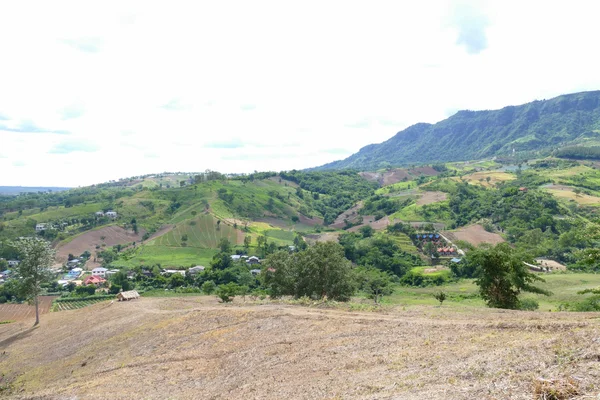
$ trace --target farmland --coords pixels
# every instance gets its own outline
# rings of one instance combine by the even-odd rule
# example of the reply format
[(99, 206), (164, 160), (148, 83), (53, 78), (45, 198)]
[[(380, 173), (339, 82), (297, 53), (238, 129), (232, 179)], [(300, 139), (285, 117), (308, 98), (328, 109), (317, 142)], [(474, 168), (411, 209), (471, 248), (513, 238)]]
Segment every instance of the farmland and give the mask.
[(114, 296), (110, 296), (110, 298), (79, 299), (75, 298), (71, 299), (64, 299), (60, 301), (55, 301), (52, 306), (51, 310), (54, 312), (63, 311), (73, 310), (83, 308), (94, 304), (112, 299), (114, 299)]
[[(221, 223), (217, 226), (217, 220), (211, 214), (201, 214), (195, 218), (183, 221), (175, 225), (174, 229), (163, 235), (149, 242), (149, 246), (153, 245), (167, 247), (186, 247), (209, 248), (217, 248), (220, 240), (226, 239), (233, 244), (243, 244), (243, 233), (239, 230), (225, 223)], [(182, 239), (187, 237), (187, 241)]]
[[(15, 321), (26, 320), (35, 318), (35, 306), (24, 304), (12, 304), (6, 303), (4, 304), (0, 304), (0, 322), (5, 321)], [(57, 297), (54, 296), (39, 296), (39, 314), (45, 314), (49, 312), (51, 308), (53, 300)]]
[[(87, 309), (47, 315), (39, 328), (14, 339), (16, 324), (0, 327), (0, 341), (13, 340), (0, 362), (0, 373), (7, 378), (9, 390), (3, 394), (5, 398), (30, 398), (97, 397), (98, 388), (109, 387), (113, 398), (129, 398), (133, 392), (139, 398), (223, 398), (225, 393), (228, 398), (299, 399), (329, 398), (476, 399), (533, 399), (534, 384), (539, 378), (554, 379), (576, 376), (580, 398), (594, 398), (600, 391), (597, 378), (600, 367), (595, 357), (600, 351), (596, 338), (600, 326), (595, 314), (524, 312), (475, 308), (466, 303), (452, 304), (449, 299), (443, 306), (414, 304), (386, 305), (372, 312), (355, 312), (333, 307), (312, 308), (265, 302), (260, 304), (237, 302), (229, 306), (219, 305), (213, 296), (190, 296), (186, 297), (144, 298), (131, 302), (116, 303), (109, 307), (98, 304)], [(67, 332), (78, 332), (78, 340), (66, 340)], [(110, 352), (96, 350), (110, 347)], [(366, 309), (368, 304), (356, 303)]]

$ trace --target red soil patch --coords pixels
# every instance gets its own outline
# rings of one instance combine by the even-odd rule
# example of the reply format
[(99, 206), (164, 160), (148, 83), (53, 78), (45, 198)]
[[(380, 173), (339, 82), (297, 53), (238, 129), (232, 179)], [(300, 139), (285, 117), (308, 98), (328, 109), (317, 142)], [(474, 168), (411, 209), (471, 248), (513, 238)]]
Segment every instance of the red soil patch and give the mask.
[(359, 202), (354, 206), (345, 211), (337, 217), (333, 224), (329, 226), (336, 229), (342, 229), (346, 225), (344, 221), (346, 218), (350, 222), (354, 223), (361, 215), (358, 213), (363, 206), (363, 202)]
[[(107, 247), (119, 244), (126, 244), (134, 242), (140, 242), (145, 231), (141, 229), (137, 235), (132, 231), (128, 231), (116, 225), (112, 225), (96, 230), (86, 232), (76, 237), (68, 243), (58, 248), (57, 251), (56, 260), (60, 262), (65, 262), (68, 258), (68, 254), (72, 254), (77, 257), (87, 250), (94, 255), (97, 245), (106, 244)], [(105, 237), (104, 241), (100, 238)]]
[(323, 225), (324, 222), (322, 218), (317, 217), (309, 218), (301, 214), (299, 214), (299, 222), (305, 225), (311, 226), (322, 225)]
[(374, 230), (382, 230), (392, 223), (387, 216), (376, 221), (374, 216), (363, 216), (364, 223), (360, 225), (351, 228), (347, 230), (350, 232), (357, 232), (361, 228), (367, 225), (371, 226)]
[(439, 172), (434, 169), (430, 166), (424, 166), (422, 167), (413, 168), (413, 169), (409, 171), (414, 175), (418, 175), (435, 176), (439, 175)]
[(447, 194), (443, 192), (435, 191), (431, 192), (427, 191), (417, 200), (416, 204), (419, 205), (423, 205), (430, 204), (443, 201), (447, 199)]
[[(35, 308), (33, 305), (21, 304), (0, 304), (0, 321), (15, 321), (29, 319), (35, 319)], [(39, 296), (39, 311), (40, 315), (49, 312), (53, 301), (58, 296)]]
[(458, 240), (462, 240), (470, 243), (475, 246), (477, 246), (483, 243), (488, 243), (494, 245), (505, 241), (499, 234), (487, 232), (481, 225), (472, 225), (452, 232), (448, 231), (441, 233), (453, 241)]

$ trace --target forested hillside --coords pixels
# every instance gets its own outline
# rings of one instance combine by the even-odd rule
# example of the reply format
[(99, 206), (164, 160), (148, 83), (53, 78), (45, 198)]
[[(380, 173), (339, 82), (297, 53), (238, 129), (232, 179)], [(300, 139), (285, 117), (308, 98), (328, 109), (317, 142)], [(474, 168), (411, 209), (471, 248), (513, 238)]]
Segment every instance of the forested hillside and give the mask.
[(431, 163), (479, 159), (494, 156), (512, 154), (513, 148), (517, 152), (538, 152), (549, 151), (566, 145), (583, 143), (600, 139), (600, 91), (592, 91), (560, 96), (549, 100), (537, 101), (518, 106), (509, 106), (499, 110), (487, 111), (460, 111), (449, 118), (435, 124), (418, 123), (398, 133), (390, 139), (380, 144), (368, 145), (355, 154), (346, 159), (330, 163), (317, 168), (322, 170), (351, 168), (363, 170), (376, 169), (392, 165), (403, 165), (415, 163)]

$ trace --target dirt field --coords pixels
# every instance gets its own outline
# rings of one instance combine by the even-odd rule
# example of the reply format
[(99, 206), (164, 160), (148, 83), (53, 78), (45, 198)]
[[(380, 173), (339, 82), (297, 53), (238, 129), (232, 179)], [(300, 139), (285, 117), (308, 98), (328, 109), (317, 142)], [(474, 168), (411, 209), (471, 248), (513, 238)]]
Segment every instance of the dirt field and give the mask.
[(428, 176), (435, 176), (440, 173), (428, 166), (424, 167), (420, 167), (408, 170), (404, 169), (394, 169), (383, 172), (364, 172), (358, 173), (364, 178), (370, 181), (377, 182), (382, 186), (386, 186), (406, 180), (411, 180), (421, 175)]
[(312, 245), (313, 244), (317, 242), (323, 242), (332, 241), (337, 243), (338, 241), (338, 237), (339, 237), (341, 233), (337, 232), (326, 232), (328, 233), (314, 234), (309, 234), (305, 236), (308, 243)]
[(447, 199), (447, 194), (443, 192), (435, 191), (432, 192), (428, 191), (424, 192), (422, 196), (417, 200), (416, 204), (419, 205), (423, 205), (430, 204), (443, 201)]
[[(0, 321), (10, 321), (35, 320), (35, 307), (25, 304), (0, 304)], [(40, 296), (39, 301), (39, 315), (48, 313), (51, 307), (52, 302), (57, 296)]]
[(299, 222), (302, 224), (309, 226), (323, 225), (323, 219), (318, 217), (309, 218), (301, 214), (299, 214)]
[(371, 226), (374, 230), (382, 230), (386, 228), (390, 223), (389, 217), (387, 216), (376, 221), (374, 216), (363, 216), (364, 223), (360, 225), (352, 227), (353, 228), (348, 229), (348, 232), (356, 232), (362, 227), (367, 225)]
[(361, 215), (358, 213), (363, 206), (363, 202), (361, 201), (354, 206), (345, 211), (337, 217), (333, 224), (329, 226), (336, 229), (342, 229), (346, 225), (343, 219), (347, 219), (351, 222), (355, 222)]
[(533, 399), (534, 384), (541, 378), (548, 380), (572, 377), (582, 398), (594, 399), (600, 390), (600, 368), (599, 313), (548, 313), (469, 309), (454, 310), (446, 307), (420, 307), (389, 309), (383, 312), (355, 312), (270, 304), (220, 306), (213, 297), (188, 297), (184, 298), (144, 298), (130, 302), (94, 305), (86, 309), (47, 314), (37, 330), (18, 323), (0, 327), (0, 375), (12, 390), (1, 394), (7, 399), (133, 399), (425, 399)]
[(446, 231), (441, 233), (452, 241), (463, 240), (470, 243), (475, 246), (485, 243), (493, 244), (494, 245), (505, 241), (499, 234), (487, 232), (481, 225), (473, 225), (453, 231)]
[(567, 200), (571, 200), (581, 205), (600, 205), (600, 197), (592, 196), (583, 193), (577, 194), (572, 191), (576, 188), (570, 186), (560, 185), (549, 185), (545, 187), (547, 192), (558, 198)]
[[(467, 175), (462, 178), (471, 184), (477, 184), (481, 185), (485, 187), (494, 187), (497, 183), (517, 179), (514, 175), (504, 172), (494, 171), (482, 171)], [(491, 178), (489, 182), (487, 182), (487, 177)]]
[[(58, 248), (56, 259), (60, 262), (66, 262), (69, 253), (78, 256), (87, 250), (94, 255), (96, 245), (106, 244), (106, 246), (113, 246), (119, 244), (126, 244), (135, 241), (140, 242), (145, 231), (141, 230), (137, 235), (118, 226), (113, 225), (96, 230), (86, 232), (76, 237), (68, 243)], [(103, 236), (105, 239), (101, 240)]]

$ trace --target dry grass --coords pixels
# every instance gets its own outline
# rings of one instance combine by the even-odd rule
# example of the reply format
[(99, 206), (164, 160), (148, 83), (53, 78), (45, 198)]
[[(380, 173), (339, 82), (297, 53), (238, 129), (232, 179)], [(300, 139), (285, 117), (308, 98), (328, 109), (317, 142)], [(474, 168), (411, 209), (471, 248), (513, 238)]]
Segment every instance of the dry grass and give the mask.
[(570, 201), (572, 200), (581, 205), (600, 205), (600, 197), (592, 196), (583, 193), (577, 194), (573, 192), (574, 188), (566, 186), (559, 185), (555, 185), (548, 189), (547, 188), (547, 192), (560, 199), (564, 199)]
[(447, 194), (443, 192), (435, 191), (428, 191), (423, 193), (421, 197), (417, 200), (416, 204), (419, 205), (423, 205), (430, 204), (443, 201), (447, 199)]
[(578, 381), (570, 377), (569, 378), (559, 379), (554, 379), (550, 380), (541, 378), (537, 379), (534, 385), (534, 399), (539, 400), (565, 400), (572, 399), (580, 394)]
[(499, 234), (488, 232), (480, 225), (472, 225), (467, 227), (461, 228), (454, 231), (448, 231), (442, 232), (444, 236), (448, 237), (451, 241), (462, 240), (468, 242), (475, 246), (485, 243), (493, 244), (493, 245), (506, 241)]
[(0, 375), (10, 390), (2, 393), (5, 398), (16, 399), (46, 398), (117, 399), (141, 398), (148, 399), (333, 399), (530, 399), (538, 393), (545, 393), (547, 384), (532, 385), (540, 377), (578, 377), (577, 391), (582, 395), (597, 395), (599, 391), (600, 362), (599, 314), (545, 313), (440, 307), (384, 308), (379, 312), (353, 312), (336, 309), (322, 309), (280, 304), (247, 304), (219, 305), (213, 297), (143, 298), (138, 301), (94, 305), (87, 309), (47, 314), (39, 328), (20, 334), (15, 330), (21, 322), (0, 327)]
[[(493, 171), (483, 171), (467, 175), (461, 178), (471, 184), (478, 184), (485, 187), (492, 187), (501, 182), (512, 180), (516, 179), (514, 175), (505, 172)], [(487, 180), (488, 176), (490, 179), (489, 183)], [(460, 178), (456, 178), (457, 180)]]

